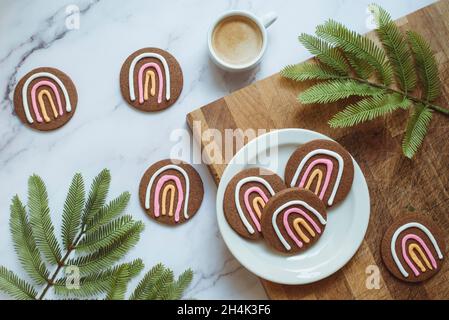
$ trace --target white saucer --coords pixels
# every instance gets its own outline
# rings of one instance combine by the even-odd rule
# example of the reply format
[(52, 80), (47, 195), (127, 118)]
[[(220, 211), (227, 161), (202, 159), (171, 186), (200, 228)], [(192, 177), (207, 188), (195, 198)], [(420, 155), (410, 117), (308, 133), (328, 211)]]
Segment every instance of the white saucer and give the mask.
[(225, 242), (230, 251), (241, 264), (250, 271), (260, 277), (276, 283), (294, 285), (311, 283), (320, 280), (333, 274), (345, 265), (354, 255), (362, 242), (368, 226), (370, 211), (370, 202), (368, 188), (361, 169), (354, 159), (354, 179), (351, 191), (342, 203), (328, 211), (328, 220), (325, 232), (316, 244), (305, 252), (292, 256), (288, 256), (275, 252), (265, 245), (263, 241), (253, 242), (240, 237), (228, 224), (224, 215), (222, 204), (225, 190), (227, 185), (233, 176), (244, 169), (252, 167), (264, 167), (276, 172), (279, 176), (284, 177), (284, 167), (293, 151), (300, 145), (315, 139), (331, 139), (323, 134), (303, 129), (284, 129), (271, 132), (260, 136), (250, 142), (239, 151), (230, 162), (223, 174), (217, 192), (217, 218), (220, 231)]

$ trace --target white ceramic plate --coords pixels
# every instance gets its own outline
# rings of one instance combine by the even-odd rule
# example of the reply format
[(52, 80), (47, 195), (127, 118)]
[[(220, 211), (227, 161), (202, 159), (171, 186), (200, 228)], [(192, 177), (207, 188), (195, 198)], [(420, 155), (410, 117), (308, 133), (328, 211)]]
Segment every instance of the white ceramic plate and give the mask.
[(224, 215), (222, 203), (226, 186), (234, 175), (244, 169), (258, 166), (267, 168), (275, 172), (283, 178), (285, 165), (293, 152), (300, 145), (315, 139), (331, 139), (323, 134), (303, 129), (285, 129), (271, 132), (260, 136), (249, 143), (240, 150), (230, 162), (223, 174), (217, 192), (217, 216), (219, 228), (226, 245), (234, 256), (243, 266), (256, 275), (272, 282), (284, 284), (305, 284), (314, 282), (329, 276), (339, 270), (353, 257), (360, 245), (366, 233), (370, 214), (370, 202), (368, 188), (361, 169), (354, 159), (354, 179), (351, 191), (343, 202), (328, 211), (328, 221), (325, 231), (317, 243), (305, 252), (291, 256), (287, 256), (276, 252), (265, 245), (263, 241), (255, 242), (247, 240), (239, 236), (228, 224)]

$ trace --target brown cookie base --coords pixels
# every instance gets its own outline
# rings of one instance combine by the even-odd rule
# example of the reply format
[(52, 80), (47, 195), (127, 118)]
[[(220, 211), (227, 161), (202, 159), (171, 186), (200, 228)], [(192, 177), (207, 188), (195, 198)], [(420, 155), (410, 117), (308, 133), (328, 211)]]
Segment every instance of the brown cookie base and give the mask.
[[(192, 219), (199, 209), (203, 200), (204, 190), (202, 181), (200, 176), (196, 170), (191, 165), (179, 160), (167, 159), (155, 163), (148, 168), (142, 177), (139, 188), (139, 199), (142, 207), (148, 216), (160, 223), (171, 225), (178, 225), (186, 222)], [(160, 211), (158, 218), (155, 214), (154, 206), (156, 184), (164, 175), (173, 175), (179, 178), (182, 188), (184, 197), (180, 211), (180, 218), (178, 222), (175, 221), (175, 216), (170, 216), (169, 213), (171, 192), (167, 192), (166, 204), (162, 202), (162, 187), (159, 195)], [(190, 185), (188, 205), (188, 219), (185, 218), (184, 213), (184, 209), (186, 201), (186, 182), (182, 174), (178, 171), (173, 169), (169, 169), (160, 173), (155, 179), (151, 188), (150, 205), (149, 209), (145, 209), (145, 200), (147, 187), (151, 178), (158, 169), (170, 164), (174, 164), (185, 170), (190, 181)], [(179, 195), (177, 191), (175, 193), (173, 205), (173, 214), (175, 211)], [(176, 189), (176, 184), (172, 181), (167, 181), (164, 185), (172, 185)], [(162, 215), (162, 206), (165, 206), (166, 214)]]
[[(421, 214), (408, 214), (396, 220), (387, 230), (384, 235), (381, 245), (381, 253), (383, 261), (388, 270), (397, 278), (403, 281), (415, 283), (427, 280), (436, 275), (440, 270), (444, 262), (446, 251), (444, 237), (441, 229), (429, 218)], [(408, 234), (418, 235), (426, 245), (432, 254), (437, 264), (437, 269), (432, 266), (433, 270), (429, 268), (422, 257), (416, 252), (417, 256), (425, 268), (426, 272), (422, 272), (418, 266), (408, 253), (408, 248), (406, 250), (410, 260), (420, 274), (416, 276), (405, 260), (402, 253), (402, 246), (401, 244), (403, 237)], [(430, 240), (424, 232), (418, 228), (413, 227), (405, 230), (400, 233), (395, 244), (396, 253), (403, 267), (408, 274), (406, 278), (400, 271), (393, 258), (391, 248), (391, 241), (394, 233), (399, 227), (410, 222), (418, 222), (425, 226), (433, 235), (443, 255), (443, 260), (439, 259), (436, 251)], [(419, 246), (430, 263), (430, 260), (422, 246), (416, 240), (407, 240), (407, 244), (415, 243)]]
[[(33, 129), (41, 131), (51, 131), (59, 128), (65, 125), (73, 116), (76, 110), (78, 98), (76, 88), (70, 77), (63, 72), (57, 69), (48, 67), (41, 67), (33, 70), (26, 74), (18, 83), (15, 89), (14, 96), (14, 107), (15, 113), (25, 125)], [(45, 109), (47, 114), (51, 121), (47, 122), (44, 121), (40, 123), (37, 121), (36, 116), (32, 107), (31, 89), (35, 83), (39, 82), (41, 80), (47, 80), (55, 84), (61, 98), (61, 104), (64, 111), (63, 115), (59, 115), (55, 118), (48, 99), (44, 95)], [(71, 112), (66, 112), (66, 102), (62, 91), (55, 81), (49, 78), (44, 77), (35, 79), (30, 83), (27, 95), (29, 105), (30, 113), (34, 121), (32, 124), (27, 121), (22, 98), (22, 90), (25, 83), (32, 75), (41, 72), (48, 72), (58, 77), (64, 85), (66, 87), (72, 108)], [(57, 109), (58, 109), (56, 96), (52, 90), (48, 90)], [(46, 86), (41, 86), (36, 93), (36, 97), (41, 90), (48, 89)], [(38, 109), (42, 117), (42, 112), (39, 105)]]
[[(141, 111), (148, 112), (152, 112), (164, 110), (174, 104), (180, 96), (183, 86), (183, 74), (180, 66), (177, 60), (168, 52), (157, 48), (143, 48), (130, 55), (125, 61), (121, 69), (120, 76), (120, 89), (123, 97), (129, 105)], [(153, 96), (149, 96), (149, 99), (142, 104), (139, 103), (138, 84), (138, 71), (141, 66), (150, 62), (156, 63), (160, 66), (163, 77), (163, 93), (161, 103), (158, 103), (159, 82), (156, 74), (156, 86), (155, 90), (156, 94)], [(162, 64), (157, 58), (146, 58), (142, 59), (136, 64), (134, 72), (135, 95), (136, 97), (136, 101), (131, 101), (129, 93), (129, 70), (132, 60), (137, 56), (146, 52), (151, 52), (159, 54), (166, 59), (170, 73), (170, 83), (171, 87), (170, 94), (170, 100), (166, 100), (166, 90), (165, 81), (166, 75)]]
[[(251, 240), (257, 240), (263, 237), (260, 231), (259, 233), (244, 203), (244, 194), (247, 189), (257, 186), (261, 188), (265, 195), (269, 198), (271, 197), (269, 190), (264, 186), (257, 182), (249, 182), (243, 185), (239, 194), (239, 199), (242, 210), (244, 213), (246, 218), (253, 228), (255, 232), (252, 235), (245, 226), (241, 219), (236, 207), (235, 198), (235, 191), (237, 183), (244, 178), (252, 176), (263, 178), (268, 182), (275, 192), (278, 192), (286, 188), (285, 187), (283, 180), (273, 172), (266, 169), (256, 168), (249, 168), (251, 169), (244, 170), (235, 175), (228, 184), (224, 195), (223, 208), (226, 219), (231, 228), (241, 236)], [(252, 204), (253, 199), (258, 196), (254, 192), (249, 195), (250, 204)]]
[[(269, 201), (264, 209), (262, 217), (262, 232), (266, 243), (276, 251), (288, 254), (294, 254), (305, 251), (316, 243), (324, 232), (326, 225), (321, 223), (320, 221), (314, 214), (304, 207), (299, 205), (293, 205), (286, 208), (279, 213), (276, 219), (280, 232), (291, 248), (289, 251), (283, 244), (276, 233), (272, 223), (272, 218), (276, 210), (284, 204), (293, 200), (301, 200), (305, 202), (320, 213), (327, 222), (327, 215), (326, 208), (321, 200), (315, 194), (308, 190), (296, 188), (289, 188), (278, 193), (273, 197)], [(320, 229), (320, 233), (317, 232), (309, 222), (305, 219), (308, 223), (309, 227), (313, 229), (315, 237), (310, 234), (304, 226), (300, 226), (301, 230), (309, 239), (309, 243), (304, 242), (293, 227), (293, 221), (298, 217), (303, 217), (299, 215), (290, 214), (288, 218), (288, 224), (296, 237), (302, 242), (303, 246), (299, 247), (289, 235), (283, 223), (283, 213), (287, 210), (293, 207), (299, 208), (309, 215)]]
[[(329, 156), (319, 154), (311, 157), (306, 163), (298, 177), (295, 186), (298, 186), (309, 164), (315, 160), (323, 157), (332, 161), (333, 167), (331, 178), (329, 184), (322, 200), (327, 207), (332, 207), (344, 200), (351, 189), (354, 176), (354, 167), (351, 155), (339, 144), (333, 141), (318, 139), (302, 145), (303, 146), (298, 147), (288, 160), (285, 170), (285, 181), (287, 186), (292, 187), (291, 184), (296, 171), (303, 158), (312, 151), (318, 149), (325, 149), (333, 151), (340, 155), (343, 159), (344, 165), (343, 171), (340, 183), (333, 201), (332, 205), (327, 204), (330, 197), (337, 178), (339, 165), (337, 159)], [(315, 169), (319, 169), (323, 175), (320, 189), (318, 191), (318, 196), (320, 193), (325, 180), (326, 170), (326, 165), (322, 164), (317, 164), (312, 171), (303, 187), (306, 187), (312, 173)], [(315, 177), (308, 189), (315, 193), (318, 179)]]

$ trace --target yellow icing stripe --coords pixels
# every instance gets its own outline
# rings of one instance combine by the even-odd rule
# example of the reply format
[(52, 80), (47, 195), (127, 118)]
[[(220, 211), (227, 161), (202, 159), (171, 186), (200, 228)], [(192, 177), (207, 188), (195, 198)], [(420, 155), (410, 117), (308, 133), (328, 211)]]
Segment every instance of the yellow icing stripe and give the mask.
[(419, 258), (417, 256), (415, 252), (416, 251), (417, 251), (421, 258), (425, 263), (427, 267), (431, 270), (433, 270), (433, 269), (429, 261), (424, 253), (421, 248), (415, 243), (411, 243), (408, 248), (409, 254), (412, 259), (422, 272), (426, 272), (426, 269)]
[(154, 96), (156, 91), (155, 80), (155, 75), (154, 71), (150, 70), (149, 69), (146, 73), (145, 79), (144, 90), (144, 100), (148, 100), (149, 98), (148, 91), (149, 85), (149, 81), (151, 78), (151, 90), (150, 92), (151, 96)]
[(38, 100), (41, 110), (45, 122), (50, 122), (51, 120), (48, 116), (48, 115), (45, 108), (45, 102), (43, 98), (44, 94), (46, 96), (50, 103), (50, 105), (56, 118), (58, 114), (57, 113), (55, 105), (51, 95), (48, 90), (44, 90), (41, 90), (38, 95)]
[(173, 214), (174, 204), (175, 188), (174, 186), (170, 184), (171, 185), (166, 185), (163, 191), (162, 196), (162, 215), (166, 215), (166, 210), (167, 204), (166, 202), (167, 194), (170, 190), (170, 200), (168, 216), (172, 217), (174, 213)]
[(310, 239), (306, 236), (302, 230), (299, 225), (302, 225), (312, 237), (315, 237), (315, 232), (303, 218), (296, 218), (293, 222), (293, 226), (295, 230), (300, 237), (305, 243), (309, 243), (310, 241)]
[(255, 197), (253, 200), (253, 206), (254, 210), (259, 218), (260, 220), (262, 215), (261, 208), (262, 210), (265, 206), (265, 203), (263, 199), (260, 197)]
[(316, 185), (314, 193), (318, 195), (322, 180), (323, 176), (323, 172), (319, 169), (315, 169), (312, 173), (309, 178), (306, 186), (305, 189), (309, 190), (309, 189), (313, 182), (315, 178), (315, 176), (318, 176), (318, 180)]

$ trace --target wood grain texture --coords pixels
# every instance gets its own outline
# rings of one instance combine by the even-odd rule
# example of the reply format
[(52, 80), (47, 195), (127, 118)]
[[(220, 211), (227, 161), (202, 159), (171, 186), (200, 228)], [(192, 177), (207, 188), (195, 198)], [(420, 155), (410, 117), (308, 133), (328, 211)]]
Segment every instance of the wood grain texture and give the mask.
[[(412, 161), (402, 156), (401, 143), (408, 116), (406, 112), (398, 112), (388, 117), (347, 129), (330, 129), (326, 122), (341, 108), (341, 103), (325, 105), (300, 105), (295, 97), (311, 84), (298, 84), (284, 79), (275, 74), (190, 113), (187, 117), (187, 121), (200, 145), (204, 148), (211, 144), (220, 145), (223, 141), (202, 135), (208, 129), (216, 129), (224, 135), (225, 129), (263, 129), (304, 128), (320, 132), (331, 137), (343, 145), (353, 156), (359, 164), (366, 178), (369, 187), (371, 200), (371, 217), (365, 240), (352, 260), (338, 272), (328, 278), (311, 285), (299, 286), (287, 286), (261, 280), (269, 298), (274, 299), (447, 299), (449, 295), (449, 263), (445, 263), (439, 274), (421, 285), (407, 284), (395, 279), (386, 269), (381, 261), (380, 246), (383, 233), (395, 218), (406, 212), (419, 212), (430, 217), (445, 230), (449, 229), (449, 118), (435, 112), (428, 134), (420, 151)], [(402, 18), (397, 23), (404, 30), (410, 29), (420, 32), (431, 44), (437, 58), (443, 85), (443, 95), (437, 104), (448, 107), (449, 87), (449, 1), (444, 0)], [(214, 154), (209, 168), (217, 184), (229, 159), (223, 154)], [(367, 278), (366, 269), (370, 264), (380, 268), (380, 289), (368, 290), (365, 284)], [(252, 138), (236, 134), (234, 144), (245, 143)], [(446, 234), (446, 247), (449, 247), (449, 238)]]

